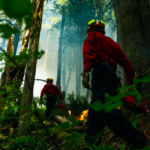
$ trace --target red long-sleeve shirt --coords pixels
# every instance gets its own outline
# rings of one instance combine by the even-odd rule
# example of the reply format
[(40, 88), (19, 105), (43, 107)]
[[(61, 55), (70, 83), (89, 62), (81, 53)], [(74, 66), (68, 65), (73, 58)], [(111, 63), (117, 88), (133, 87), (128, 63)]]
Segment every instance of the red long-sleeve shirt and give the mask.
[(101, 52), (101, 59), (105, 59), (116, 72), (117, 66), (118, 63), (124, 70), (126, 77), (128, 86), (133, 84), (133, 79), (135, 75), (135, 72), (132, 66), (131, 62), (124, 53), (118, 44), (110, 38), (99, 32), (89, 32), (88, 35), (87, 39), (84, 41), (83, 48), (83, 60), (84, 70), (87, 71), (91, 71), (91, 69), (94, 65), (95, 62), (99, 62), (100, 60), (100, 50)]
[(58, 88), (58, 87), (52, 84), (50, 85), (48, 82), (43, 88), (41, 92), (41, 94), (40, 98), (42, 98), (45, 93), (47, 95), (52, 94), (56, 96), (59, 96), (60, 100), (63, 100), (61, 93)]

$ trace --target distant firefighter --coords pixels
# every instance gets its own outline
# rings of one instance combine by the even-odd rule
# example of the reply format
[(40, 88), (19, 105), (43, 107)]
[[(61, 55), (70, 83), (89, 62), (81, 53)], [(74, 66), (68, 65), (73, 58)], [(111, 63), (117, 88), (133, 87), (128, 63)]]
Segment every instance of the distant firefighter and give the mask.
[[(104, 94), (105, 92), (112, 96), (117, 95), (116, 89), (118, 88), (119, 80), (116, 74), (117, 64), (123, 67), (126, 77), (128, 86), (133, 84), (133, 80), (135, 76), (135, 72), (130, 61), (117, 43), (110, 38), (105, 35), (105, 23), (101, 20), (95, 21), (97, 20), (91, 20), (88, 24), (89, 26), (87, 32), (87, 38), (84, 42), (83, 47), (83, 66), (84, 70), (81, 74), (82, 78), (82, 84), (86, 89), (91, 89), (92, 95), (92, 103), (98, 100), (104, 104), (105, 102)], [(123, 113), (119, 109), (114, 109), (109, 113), (102, 111), (98, 112), (89, 107), (88, 118), (88, 125), (86, 134), (85, 139), (88, 145), (92, 145), (95, 143), (97, 146), (100, 145), (101, 139), (100, 135), (97, 139), (97, 135), (103, 130), (106, 125), (116, 134), (131, 145), (134, 148), (139, 148), (141, 149), (146, 146), (150, 144), (150, 142), (145, 139), (145, 135), (134, 128), (129, 120), (125, 118)], [(89, 74), (90, 70), (92, 73), (91, 88), (89, 82)], [(89, 148), (84, 148), (87, 150)]]
[(48, 118), (50, 115), (54, 106), (56, 101), (57, 101), (57, 96), (59, 96), (59, 97), (63, 104), (64, 104), (63, 99), (61, 93), (58, 88), (58, 87), (53, 84), (53, 79), (51, 78), (47, 78), (46, 81), (47, 83), (43, 88), (41, 92), (40, 101), (41, 104), (42, 102), (42, 98), (45, 93), (47, 95), (46, 104), (46, 117)]

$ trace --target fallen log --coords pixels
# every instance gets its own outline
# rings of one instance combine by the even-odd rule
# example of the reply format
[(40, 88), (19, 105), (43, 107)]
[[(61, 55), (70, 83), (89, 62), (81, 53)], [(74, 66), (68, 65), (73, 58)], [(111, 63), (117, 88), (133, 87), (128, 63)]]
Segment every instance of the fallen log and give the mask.
[(73, 123), (64, 117), (58, 115), (54, 115), (54, 118), (57, 123), (61, 123), (68, 122), (71, 124)]

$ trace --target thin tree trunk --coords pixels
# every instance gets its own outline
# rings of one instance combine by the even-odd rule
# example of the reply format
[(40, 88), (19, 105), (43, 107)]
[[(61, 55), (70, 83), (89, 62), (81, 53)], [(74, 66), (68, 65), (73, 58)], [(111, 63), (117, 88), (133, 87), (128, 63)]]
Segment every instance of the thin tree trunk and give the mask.
[[(31, 105), (33, 97), (33, 90), (34, 80), (35, 76), (37, 59), (36, 58), (32, 58), (27, 62), (27, 66), (25, 75), (25, 79), (24, 88), (23, 90), (24, 96), (22, 96), (21, 103), (20, 113), (19, 122), (19, 127), (18, 134), (21, 135), (23, 134), (24, 135), (28, 134), (29, 130), (27, 123), (31, 122), (30, 121), (31, 114)], [(44, 4), (44, 0), (33, 0), (33, 16), (31, 24), (31, 31), (29, 41), (30, 39), (29, 46), (29, 54), (38, 52), (38, 50), (39, 40), (41, 27), (43, 10)], [(37, 15), (34, 15), (35, 14)]]
[(63, 51), (62, 56), (62, 62), (63, 60), (62, 67), (62, 89), (65, 90), (66, 90), (66, 51), (67, 50)]
[(80, 80), (79, 67), (80, 63), (78, 62), (80, 62), (79, 55), (79, 45), (77, 45), (76, 48), (76, 94), (80, 94)]
[(74, 58), (74, 54), (73, 56), (74, 52), (72, 51), (71, 55), (70, 66), (68, 78), (66, 85), (66, 92), (67, 92), (70, 81), (71, 77), (71, 75), (73, 68)]
[(62, 18), (60, 30), (59, 46), (58, 53), (58, 57), (57, 72), (57, 80), (56, 84), (59, 89), (60, 91), (61, 89), (61, 65), (62, 61), (61, 63), (62, 57), (62, 52), (63, 38), (64, 23), (65, 21), (65, 10), (63, 6), (62, 11)]

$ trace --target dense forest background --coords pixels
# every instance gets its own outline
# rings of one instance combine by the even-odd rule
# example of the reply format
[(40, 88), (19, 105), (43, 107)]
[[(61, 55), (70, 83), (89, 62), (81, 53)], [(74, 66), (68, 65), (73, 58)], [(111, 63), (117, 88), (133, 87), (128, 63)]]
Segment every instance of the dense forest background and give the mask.
[[(106, 99), (116, 101), (116, 104), (109, 108), (110, 104), (106, 103), (106, 111), (110, 111), (113, 108), (121, 107), (127, 116), (131, 117), (135, 128), (137, 123), (139, 128), (144, 132), (149, 129), (148, 121), (149, 117), (129, 112), (124, 109), (120, 99), (127, 95), (131, 95), (137, 98), (136, 104), (138, 105), (142, 98), (145, 98), (147, 106), (150, 107), (149, 96), (150, 88), (149, 79), (150, 70), (149, 66), (150, 62), (150, 0), (130, 0), (126, 2), (126, 0), (45, 0), (0, 0), (0, 7), (0, 73), (1, 78), (0, 93), (0, 139), (2, 143), (0, 149), (19, 149), (23, 148), (30, 149), (58, 149), (65, 149), (70, 143), (71, 149), (83, 148), (85, 145), (84, 137), (86, 129), (87, 114), (83, 120), (80, 117), (84, 110), (88, 110), (88, 107), (98, 110), (104, 109), (98, 104), (88, 105), (91, 99), (91, 94), (89, 90), (84, 89), (81, 83), (81, 73), (83, 69), (82, 47), (83, 43), (86, 38), (88, 22), (93, 19), (102, 19), (105, 23), (105, 27), (106, 35), (118, 43), (131, 61), (136, 72), (136, 78), (133, 86), (126, 86), (126, 80), (122, 68), (118, 65), (117, 74), (121, 78), (121, 82), (123, 86), (120, 90), (122, 92), (119, 96), (110, 98), (108, 95), (104, 95)], [(44, 80), (49, 77), (53, 78), (54, 82), (63, 93), (64, 90), (67, 94), (63, 96), (68, 110), (64, 111), (59, 110), (56, 104), (53, 114), (55, 114), (55, 122), (45, 122), (45, 105), (39, 105), (39, 98), (41, 90), (45, 84)], [(102, 147), (106, 149), (112, 147), (118, 149), (127, 149), (129, 145), (120, 139), (107, 128), (102, 144), (107, 143)], [(72, 114), (67, 113), (70, 109)], [(72, 140), (74, 143), (71, 147)], [(109, 135), (109, 139), (105, 138)], [(138, 92), (135, 88), (138, 87)], [(131, 87), (133, 89), (128, 91)], [(138, 117), (140, 121), (138, 123)]]
[[(62, 37), (63, 41), (62, 45), (60, 47), (62, 55), (61, 70), (61, 82), (60, 82), (62, 90), (64, 90), (68, 93), (74, 92), (76, 94), (81, 94), (85, 95), (86, 91), (81, 84), (81, 80), (80, 75), (83, 69), (82, 48), (83, 42), (86, 37), (87, 24), (89, 20), (95, 18), (95, 11), (96, 7), (92, 1), (89, 1), (89, 4), (86, 4), (87, 2), (60, 1), (54, 2), (56, 1), (48, 1), (47, 3), (45, 2), (43, 14), (42, 25), (40, 34), (39, 49), (44, 51), (45, 53), (42, 58), (38, 60), (36, 74), (35, 78), (41, 79), (45, 79), (48, 77), (54, 78), (54, 82), (56, 85), (57, 79), (58, 55), (59, 43), (61, 20), (62, 18), (64, 23), (63, 27), (63, 33)], [(97, 15), (99, 19), (103, 19), (106, 23), (106, 35), (117, 41), (117, 33), (115, 21), (114, 14), (111, 1), (107, 1), (101, 5), (99, 1), (97, 5), (103, 9), (103, 12), (99, 12)], [(34, 92), (35, 96), (39, 96), (41, 89), (45, 83), (43, 82), (35, 81)], [(17, 48), (16, 54), (19, 55), (22, 42), (20, 38)], [(1, 45), (3, 48), (7, 48), (6, 39), (1, 39)], [(64, 9), (64, 14), (61, 13), (62, 9)], [(75, 6), (73, 9), (73, 5)], [(70, 29), (70, 25), (72, 26)]]

